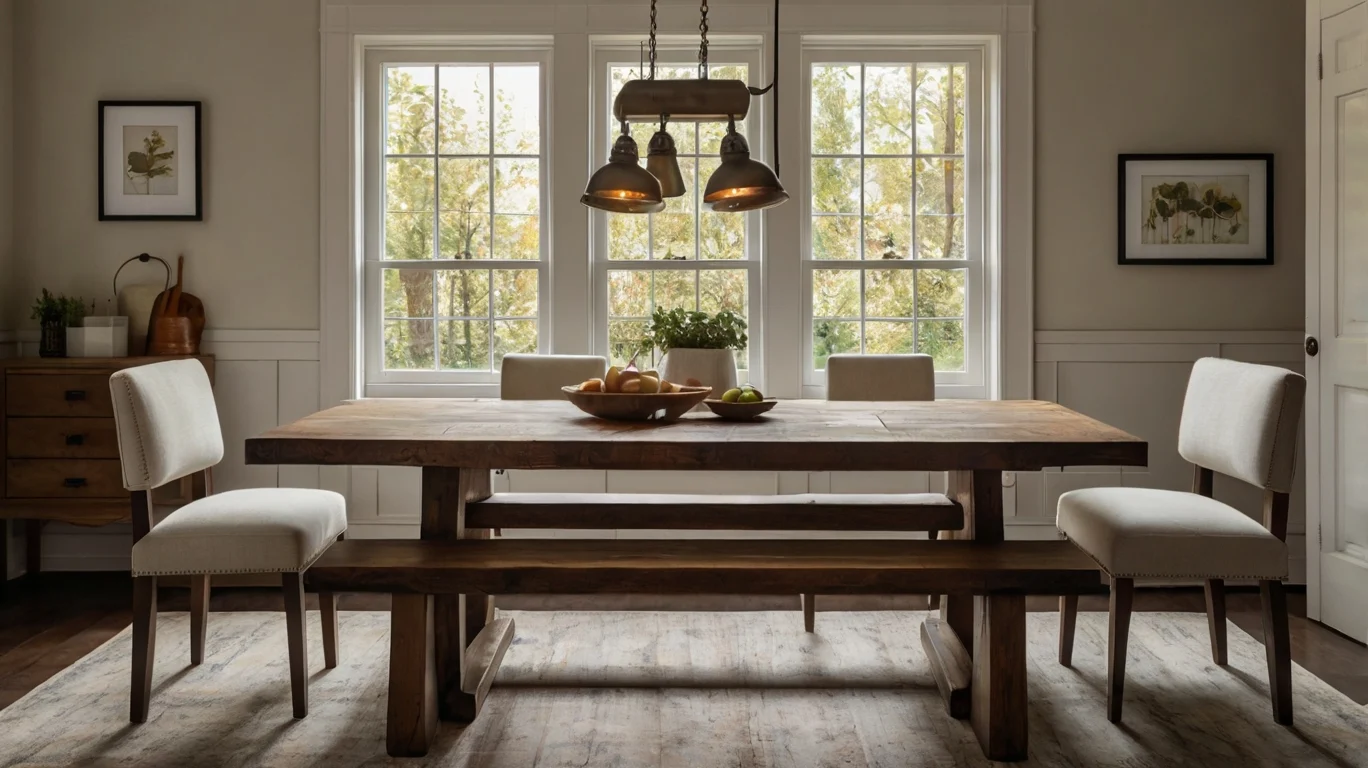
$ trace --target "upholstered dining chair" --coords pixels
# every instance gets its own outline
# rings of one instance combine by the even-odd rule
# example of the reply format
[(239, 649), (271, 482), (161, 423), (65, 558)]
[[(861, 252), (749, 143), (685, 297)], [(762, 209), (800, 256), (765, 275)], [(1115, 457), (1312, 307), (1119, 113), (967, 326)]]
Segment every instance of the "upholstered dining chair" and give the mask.
[[(1181, 456), (1196, 466), (1192, 493), (1142, 488), (1093, 488), (1068, 492), (1059, 499), (1057, 524), (1060, 531), (1096, 561), (1111, 579), (1108, 654), (1108, 718), (1120, 723), (1134, 579), (1204, 581), (1213, 661), (1223, 667), (1227, 662), (1224, 581), (1232, 578), (1259, 582), (1272, 707), (1275, 721), (1288, 726), (1293, 720), (1288, 617), (1283, 582), (1288, 576), (1286, 536), (1289, 495), (1293, 482), (1297, 434), (1307, 383), (1302, 376), (1281, 368), (1208, 358), (1196, 361), (1189, 380), (1179, 430), (1178, 449)], [(1262, 488), (1264, 495), (1262, 523), (1213, 498), (1214, 472)], [(1062, 597), (1059, 649), (1060, 664), (1070, 666), (1078, 598)]]
[(503, 359), (500, 381), (500, 398), (506, 400), (560, 400), (565, 398), (560, 388), (603, 376), (608, 366), (605, 357), (588, 355), (508, 354)]
[[(887, 355), (833, 354), (826, 361), (827, 401), (935, 401), (934, 359), (930, 356), (923, 354)], [(805, 594), (801, 597), (806, 631), (813, 632), (815, 623), (815, 595)], [(939, 608), (939, 595), (928, 596), (929, 607), (934, 611)], [(936, 539), (938, 531), (930, 531), (927, 538)]]
[[(134, 538), (131, 563), (134, 583), (133, 657), (130, 720), (139, 724), (147, 720), (154, 667), (158, 578), (189, 575), (191, 586), (191, 664), (203, 662), (211, 576), (219, 574), (280, 573), (284, 595), (294, 718), (304, 718), (308, 710), (308, 671), (302, 574), (348, 527), (343, 496), (324, 490), (274, 488), (241, 490), (212, 494), (211, 470), (223, 457), (223, 443), (213, 394), (206, 371), (198, 360), (178, 360), (125, 369), (112, 375), (110, 382), (124, 486), (132, 494)], [(150, 500), (151, 490), (173, 481), (203, 473), (203, 494), (155, 523)], [(326, 667), (337, 666), (337, 615), (334, 595), (320, 594)]]

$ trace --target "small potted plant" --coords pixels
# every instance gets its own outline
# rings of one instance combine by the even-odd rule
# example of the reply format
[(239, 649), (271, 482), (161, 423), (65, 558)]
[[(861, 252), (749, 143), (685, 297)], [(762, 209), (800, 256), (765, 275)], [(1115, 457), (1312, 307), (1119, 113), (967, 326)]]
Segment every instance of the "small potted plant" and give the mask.
[(66, 357), (67, 327), (78, 326), (85, 314), (85, 309), (82, 299), (60, 295), (53, 295), (45, 287), (33, 306), (31, 318), (40, 321), (41, 331), (39, 354), (44, 357)]
[(638, 355), (649, 357), (655, 349), (665, 354), (661, 364), (661, 374), (669, 381), (684, 384), (698, 383), (705, 386), (711, 386), (717, 394), (736, 387), (737, 377), (734, 351), (747, 348), (746, 321), (734, 312), (727, 310), (711, 315), (703, 312), (656, 308), (638, 348)]

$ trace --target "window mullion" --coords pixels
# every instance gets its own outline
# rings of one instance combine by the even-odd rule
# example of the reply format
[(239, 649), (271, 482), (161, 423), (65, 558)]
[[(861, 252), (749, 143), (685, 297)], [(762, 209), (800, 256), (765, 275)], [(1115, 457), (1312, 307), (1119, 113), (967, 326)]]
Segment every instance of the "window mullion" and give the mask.
[[(434, 66), (433, 116), (434, 120), (433, 151), (432, 157), (434, 174), (433, 201), (433, 258), (441, 258), (441, 184), (440, 161), (437, 155), (440, 150), (441, 124), (441, 66)], [(438, 372), (441, 368), (440, 360), (441, 354), (440, 332), (441, 327), (437, 320), (439, 295), (437, 288), (440, 276), (434, 272), (431, 279), (432, 301), (432, 320), (433, 370)]]
[(866, 183), (866, 154), (865, 137), (866, 115), (866, 65), (860, 64), (860, 113), (859, 127), (860, 167), (860, 195), (859, 252), (861, 263), (859, 287), (860, 343), (860, 351), (863, 355), (867, 350), (866, 297), (867, 256), (866, 251), (867, 232), (866, 227)]

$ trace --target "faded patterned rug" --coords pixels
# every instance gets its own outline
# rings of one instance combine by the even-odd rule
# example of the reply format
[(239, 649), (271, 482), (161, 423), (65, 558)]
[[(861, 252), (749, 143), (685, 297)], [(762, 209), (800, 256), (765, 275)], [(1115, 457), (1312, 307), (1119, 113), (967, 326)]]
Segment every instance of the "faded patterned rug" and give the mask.
[[(344, 612), (340, 624), (341, 665), (324, 671), (317, 612), (310, 613), (311, 714), (302, 722), (291, 719), (284, 618), (280, 613), (212, 613), (205, 664), (190, 668), (187, 614), (161, 614), (157, 640), (157, 666), (149, 722), (136, 727), (127, 722), (130, 638), (128, 629), (0, 713), (0, 766), (624, 766), (987, 766), (969, 725), (946, 716), (923, 655), (917, 629), (926, 614), (911, 612), (820, 613), (815, 636), (804, 634), (799, 612), (719, 613), (514, 612), (518, 631), (481, 718), (466, 729), (444, 724), (433, 752), (425, 759), (390, 760), (384, 749), (388, 628), (387, 613)], [(1080, 613), (1073, 670), (1057, 665), (1055, 614), (1029, 615), (1030, 760), (1020, 766), (1368, 766), (1368, 712), (1297, 666), (1293, 671), (1296, 725), (1288, 729), (1272, 723), (1263, 646), (1231, 624), (1228, 669), (1212, 665), (1204, 615), (1137, 613), (1132, 622), (1124, 725), (1112, 726), (1105, 717), (1105, 613)]]

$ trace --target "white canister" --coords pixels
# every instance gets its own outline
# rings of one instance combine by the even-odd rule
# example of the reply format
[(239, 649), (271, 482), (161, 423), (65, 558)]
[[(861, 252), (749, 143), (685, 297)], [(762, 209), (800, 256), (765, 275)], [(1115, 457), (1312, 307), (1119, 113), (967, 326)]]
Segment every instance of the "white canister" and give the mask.
[(129, 318), (122, 316), (89, 316), (84, 319), (82, 327), (67, 327), (67, 357), (125, 357), (128, 353), (128, 335)]
[(665, 379), (673, 383), (684, 384), (693, 379), (713, 388), (712, 397), (720, 397), (724, 392), (737, 386), (737, 373), (734, 351), (729, 349), (711, 349), (673, 348), (667, 352), (661, 364), (661, 372)]

